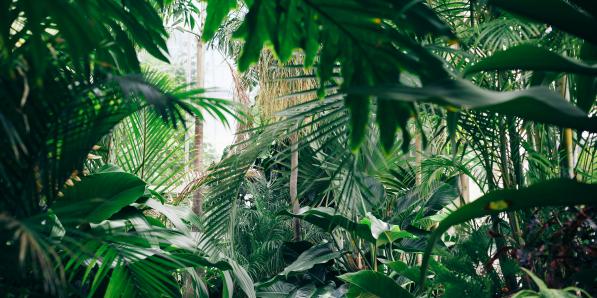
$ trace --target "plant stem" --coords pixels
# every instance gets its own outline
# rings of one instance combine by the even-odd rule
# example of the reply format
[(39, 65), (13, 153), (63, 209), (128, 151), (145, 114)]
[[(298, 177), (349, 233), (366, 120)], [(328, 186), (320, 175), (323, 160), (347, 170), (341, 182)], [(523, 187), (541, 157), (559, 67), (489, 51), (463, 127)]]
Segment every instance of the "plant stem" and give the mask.
[(371, 244), (371, 259), (372, 269), (375, 271), (379, 270), (378, 269), (376, 258), (377, 256), (377, 251), (375, 245), (376, 244)]
[(514, 292), (517, 288), (517, 283), (515, 275), (504, 270), (506, 265), (505, 265), (508, 261), (508, 257), (504, 254), (506, 246), (506, 242), (504, 237), (499, 226), (501, 219), (496, 215), (492, 215), (492, 229), (496, 236), (494, 238), (497, 250), (496, 250), (499, 254), (498, 258), (503, 276), (506, 284), (509, 290), (508, 292)]
[[(568, 128), (562, 128), (562, 140), (563, 153), (561, 165), (561, 177), (566, 178), (573, 179), (575, 175), (574, 170), (574, 153), (573, 134), (572, 129)], [(560, 90), (562, 97), (568, 99), (567, 88), (567, 75), (563, 75), (563, 76), (560, 82)]]

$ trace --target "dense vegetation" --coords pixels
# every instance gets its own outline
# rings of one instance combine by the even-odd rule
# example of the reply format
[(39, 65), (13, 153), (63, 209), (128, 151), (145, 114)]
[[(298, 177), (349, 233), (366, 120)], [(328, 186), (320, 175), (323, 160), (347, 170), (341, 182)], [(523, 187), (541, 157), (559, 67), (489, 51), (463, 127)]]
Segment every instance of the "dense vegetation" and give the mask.
[[(588, 297), (597, 293), (597, 120), (594, 116), (597, 84), (597, 4), (589, 0), (341, 0), (211, 0), (67, 1), (0, 0), (0, 297), (88, 296), (143, 297)], [(185, 82), (138, 62), (140, 51), (168, 63), (168, 29), (197, 33), (199, 47), (206, 43), (235, 61), (236, 103), (206, 96), (204, 86)], [(232, 117), (239, 121), (235, 143), (209, 168), (201, 170), (198, 136), (187, 133), (190, 125), (197, 128), (208, 113), (226, 124)], [(253, 106), (248, 101), (250, 91), (259, 90)], [(472, 197), (472, 188), (479, 189), (480, 197)]]

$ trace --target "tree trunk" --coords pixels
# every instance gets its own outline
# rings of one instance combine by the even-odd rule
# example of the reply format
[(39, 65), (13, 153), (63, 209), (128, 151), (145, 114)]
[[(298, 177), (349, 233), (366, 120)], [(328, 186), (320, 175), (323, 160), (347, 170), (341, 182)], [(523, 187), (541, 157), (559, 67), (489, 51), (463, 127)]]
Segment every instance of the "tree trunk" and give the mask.
[[(422, 183), (422, 167), (421, 169), (422, 161), (422, 155), (423, 151), (422, 138), (423, 131), (417, 127), (415, 130), (415, 141), (414, 139), (415, 147), (415, 183), (418, 188)], [(422, 264), (422, 254), (416, 254), (416, 264), (418, 265)]]
[(421, 170), (422, 158), (423, 149), (422, 142), (422, 138), (421, 134), (424, 132), (417, 130), (415, 132), (415, 180), (417, 186), (419, 186), (422, 182), (422, 174)]
[[(202, 157), (203, 139), (203, 121), (198, 117), (194, 117), (195, 126), (194, 133), (194, 150), (195, 148), (193, 163), (193, 167), (196, 177), (199, 177), (202, 173), (202, 165), (203, 161)], [(204, 44), (200, 37), (196, 37), (196, 72), (194, 88), (204, 88)], [(192, 201), (192, 210), (195, 214), (200, 216), (203, 215), (203, 199), (201, 189), (197, 188), (193, 194)], [(197, 292), (195, 286), (197, 286), (190, 275), (184, 277), (183, 296), (185, 298), (197, 297)], [(198, 276), (202, 276), (204, 271), (200, 267), (194, 269)], [(192, 230), (196, 230), (195, 226)]]
[[(291, 144), (291, 156), (289, 189), (292, 208), (293, 213), (298, 213), (300, 207), (300, 203), (298, 197), (298, 137), (295, 133), (290, 139)], [(300, 222), (298, 218), (293, 218), (293, 223), (294, 241), (301, 241), (301, 229)]]
[[(575, 175), (574, 170), (574, 153), (573, 134), (572, 129), (568, 128), (563, 128), (561, 134), (562, 135), (561, 144), (562, 159), (561, 166), (561, 177), (566, 178), (573, 179)], [(561, 80), (560, 85), (560, 91), (563, 98), (569, 99), (567, 89), (567, 77), (568, 76), (564, 75)]]
[(461, 197), (461, 205), (467, 204), (470, 203), (469, 179), (469, 178), (470, 177), (465, 174), (460, 174), (458, 184), (459, 190)]
[[(197, 176), (200, 176), (202, 172), (202, 166), (203, 160), (202, 156), (203, 138), (203, 122), (199, 117), (195, 117), (194, 145), (195, 151), (194, 166), (194, 170)], [(204, 46), (203, 42), (200, 38), (196, 38), (197, 46), (196, 76), (195, 79), (196, 83), (195, 88), (204, 88)], [(203, 207), (202, 209), (203, 199), (201, 189), (197, 189), (193, 194), (192, 205), (192, 209), (195, 214), (199, 215), (203, 215)]]
[[(508, 288), (508, 292), (514, 292), (518, 287), (515, 275), (506, 271), (506, 263), (511, 261), (507, 253), (507, 243), (504, 234), (501, 230), (500, 225), (501, 220), (498, 215), (492, 215), (492, 229), (495, 235), (494, 241), (495, 240), (499, 262), (505, 282)], [(510, 170), (510, 164), (508, 156), (508, 149), (509, 141), (507, 137), (507, 127), (506, 119), (502, 118), (499, 123), (501, 127), (499, 145), (500, 143), (500, 167), (502, 175), (504, 189), (508, 189), (513, 188), (512, 178)], [(519, 235), (517, 229), (516, 220), (512, 212), (507, 213), (512, 232), (515, 236)]]

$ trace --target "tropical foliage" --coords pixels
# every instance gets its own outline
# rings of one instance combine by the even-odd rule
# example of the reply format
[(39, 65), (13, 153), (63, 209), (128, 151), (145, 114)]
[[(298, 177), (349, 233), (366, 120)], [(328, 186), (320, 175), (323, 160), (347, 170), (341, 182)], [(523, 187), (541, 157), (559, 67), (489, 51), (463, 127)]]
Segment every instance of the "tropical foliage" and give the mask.
[[(591, 1), (573, 0), (438, 0), (416, 1), (388, 0), (235, 0), (51, 1), (0, 0), (0, 145), (0, 292), (8, 297), (68, 296), (143, 297), (475, 297), (589, 297), (597, 294), (597, 184), (597, 121), (595, 117), (597, 93), (597, 7)], [(207, 91), (140, 64), (139, 51), (168, 63), (168, 30), (191, 32), (227, 58), (234, 76), (236, 103), (207, 96)], [(193, 141), (185, 128), (209, 114), (225, 124), (234, 117), (239, 123), (235, 142), (202, 174), (195, 169)], [(203, 195), (196, 215), (189, 206), (194, 193)]]

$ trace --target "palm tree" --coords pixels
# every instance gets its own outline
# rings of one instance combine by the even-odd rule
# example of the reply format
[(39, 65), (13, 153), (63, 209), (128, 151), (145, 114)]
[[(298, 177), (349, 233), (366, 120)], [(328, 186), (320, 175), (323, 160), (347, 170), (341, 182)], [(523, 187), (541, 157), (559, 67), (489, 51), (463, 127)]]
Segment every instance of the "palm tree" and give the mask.
[[(206, 99), (200, 89), (186, 90), (186, 86), (170, 86), (150, 74), (143, 74), (134, 47), (143, 48), (159, 59), (166, 60), (165, 31), (157, 9), (163, 7), (160, 2), (142, 1), (130, 5), (111, 1), (89, 1), (82, 3), (59, 1), (51, 4), (20, 1), (3, 1), (4, 25), (0, 42), (2, 46), (0, 82), (2, 101), (6, 108), (0, 115), (2, 122), (0, 137), (3, 146), (11, 149), (2, 151), (0, 183), (2, 188), (0, 237), (2, 241), (2, 289), (10, 294), (70, 296), (117, 295), (178, 296), (180, 292), (177, 280), (187, 268), (207, 266), (235, 272), (228, 263), (212, 263), (197, 248), (185, 222), (197, 225), (199, 221), (182, 210), (160, 201), (170, 175), (154, 163), (157, 154), (163, 159), (169, 153), (150, 141), (159, 139), (161, 133), (171, 134), (169, 127), (179, 127), (183, 121), (183, 112), (199, 116), (204, 110), (229, 113), (226, 101)], [(113, 165), (101, 165), (101, 157), (109, 154), (110, 146), (98, 146), (120, 122), (120, 136), (126, 128), (144, 128), (134, 133), (148, 141), (139, 147), (123, 146), (113, 156), (146, 181)], [(199, 294), (202, 290), (200, 277), (191, 273), (195, 292)], [(168, 219), (163, 222), (176, 226), (177, 230), (167, 228), (156, 214)]]
[[(203, 139), (203, 120), (199, 117), (194, 117), (194, 147), (195, 151), (194, 162), (194, 169), (197, 176), (202, 176), (202, 167), (203, 161), (202, 157)], [(204, 59), (205, 53), (203, 41), (199, 38), (196, 38), (197, 47), (196, 48), (197, 53), (196, 70), (196, 74), (195, 79), (198, 88), (203, 88), (204, 84)], [(193, 194), (192, 206), (194, 213), (200, 216), (203, 214), (203, 202), (201, 190), (197, 189)], [(198, 27), (202, 29), (202, 26)]]

